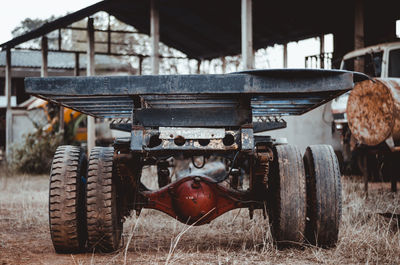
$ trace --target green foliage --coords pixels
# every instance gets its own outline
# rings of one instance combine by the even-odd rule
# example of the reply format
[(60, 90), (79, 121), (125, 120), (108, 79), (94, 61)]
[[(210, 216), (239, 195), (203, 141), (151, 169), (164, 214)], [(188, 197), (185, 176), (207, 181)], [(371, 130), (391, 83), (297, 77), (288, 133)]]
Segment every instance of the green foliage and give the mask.
[(42, 127), (37, 127), (37, 131), (33, 133), (26, 135), (24, 143), (20, 146), (14, 146), (12, 149), (12, 155), (11, 162), (9, 165), (13, 171), (24, 173), (37, 174), (49, 173), (53, 156), (56, 150), (59, 145), (63, 144), (63, 135), (60, 133), (45, 132)]
[(43, 19), (35, 18), (34, 19), (30, 18), (26, 18), (20, 22), (20, 24), (13, 29), (12, 32), (13, 37), (17, 37), (38, 28), (46, 23), (47, 23), (59, 18), (53, 15), (47, 19)]

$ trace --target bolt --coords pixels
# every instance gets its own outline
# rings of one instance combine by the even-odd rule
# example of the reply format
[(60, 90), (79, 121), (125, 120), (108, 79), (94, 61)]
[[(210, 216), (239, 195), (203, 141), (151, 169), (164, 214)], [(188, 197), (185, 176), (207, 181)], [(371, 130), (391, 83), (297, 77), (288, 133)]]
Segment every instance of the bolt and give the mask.
[(197, 189), (201, 187), (200, 183), (201, 179), (200, 177), (196, 176), (193, 180), (193, 182), (191, 186), (192, 188)]

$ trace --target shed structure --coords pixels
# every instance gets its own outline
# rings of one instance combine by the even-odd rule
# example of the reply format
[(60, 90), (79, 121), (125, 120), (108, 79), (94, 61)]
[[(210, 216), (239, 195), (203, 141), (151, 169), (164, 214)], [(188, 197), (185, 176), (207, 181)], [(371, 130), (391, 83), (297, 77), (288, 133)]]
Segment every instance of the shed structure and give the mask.
[[(53, 31), (65, 28), (75, 22), (90, 16), (100, 11), (105, 11), (119, 20), (134, 27), (138, 32), (150, 35), (152, 51), (151, 56), (154, 75), (158, 73), (159, 47), (159, 41), (186, 54), (188, 58), (200, 61), (224, 56), (242, 54), (244, 68), (253, 68), (253, 50), (276, 44), (282, 44), (307, 38), (320, 36), (330, 33), (334, 34), (334, 50), (333, 63), (338, 66), (338, 61), (345, 53), (354, 49), (383, 42), (392, 41), (396, 38), (395, 29), (395, 23), (400, 17), (398, 13), (400, 2), (390, 0), (383, 0), (378, 3), (371, 0), (341, 0), (326, 2), (316, 0), (304, 1), (225, 0), (215, 1), (211, 0), (195, 1), (169, 0), (105, 0), (93, 5), (62, 17), (44, 25), (39, 28), (11, 40), (0, 45), (2, 49), (6, 51), (6, 91), (11, 91), (11, 49), (27, 41), (44, 36)], [(87, 29), (88, 33), (88, 51), (89, 61), (94, 58), (94, 38), (90, 38), (93, 34), (94, 29), (89, 21)], [(43, 49), (43, 62), (46, 62), (47, 50)], [(87, 72), (94, 74), (91, 67), (89, 62)], [(130, 54), (142, 58), (142, 54)], [(109, 36), (109, 46), (112, 41)], [(111, 54), (110, 48), (107, 54)]]

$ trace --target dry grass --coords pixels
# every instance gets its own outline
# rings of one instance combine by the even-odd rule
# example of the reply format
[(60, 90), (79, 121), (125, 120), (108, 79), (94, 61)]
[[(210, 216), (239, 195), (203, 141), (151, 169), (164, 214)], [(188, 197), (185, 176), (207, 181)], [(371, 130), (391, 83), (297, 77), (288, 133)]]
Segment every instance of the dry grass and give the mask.
[(400, 264), (400, 234), (397, 220), (381, 217), (377, 212), (400, 213), (400, 193), (396, 194), (390, 193), (388, 185), (372, 190), (367, 201), (363, 197), (361, 182), (343, 177), (343, 216), (338, 247), (331, 249), (323, 249), (306, 246), (301, 249), (277, 250), (272, 243), (267, 220), (263, 220), (261, 211), (255, 212), (254, 219), (250, 220), (246, 209), (232, 211), (218, 218), (206, 226), (189, 227), (176, 221), (162, 213), (152, 210), (143, 210), (139, 218), (135, 216), (128, 219), (125, 224), (124, 239), (125, 247), (118, 252), (110, 254), (55, 255), (48, 232), (47, 199), (48, 176), (31, 177), (31, 176), (0, 177), (0, 264), (111, 264), (235, 264), (313, 264), (317, 263), (336, 264)]

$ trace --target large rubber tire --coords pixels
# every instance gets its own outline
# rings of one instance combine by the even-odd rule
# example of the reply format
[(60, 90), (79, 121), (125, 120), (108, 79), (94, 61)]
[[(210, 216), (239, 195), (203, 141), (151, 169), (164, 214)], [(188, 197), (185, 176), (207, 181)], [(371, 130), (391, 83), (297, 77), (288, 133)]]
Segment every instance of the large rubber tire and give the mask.
[(74, 253), (83, 251), (87, 239), (86, 220), (85, 197), (85, 186), (86, 179), (87, 161), (85, 153), (78, 147), (65, 145), (67, 146), (59, 146), (56, 151), (52, 163), (50, 175), (49, 202), (49, 220), (51, 237), (56, 253)]
[(110, 147), (96, 147), (92, 149), (89, 160), (87, 186), (87, 216), (88, 238), (88, 243), (89, 249), (101, 252), (111, 252), (117, 250), (120, 244), (123, 225), (117, 200), (118, 179), (115, 172), (115, 166), (113, 163), (114, 148)]
[(306, 235), (307, 239), (311, 244), (323, 247), (332, 247), (337, 243), (338, 237), (339, 227), (341, 216), (341, 185), (339, 164), (333, 149), (330, 145), (314, 145), (308, 147), (303, 158), (306, 172), (307, 184), (307, 215), (308, 219), (306, 227)]
[(268, 193), (269, 197), (268, 208), (272, 237), (279, 247), (282, 247), (301, 244), (304, 240), (306, 221), (306, 183), (305, 174), (302, 157), (300, 151), (296, 146), (286, 145), (279, 145), (274, 148), (274, 157), (268, 181)]

